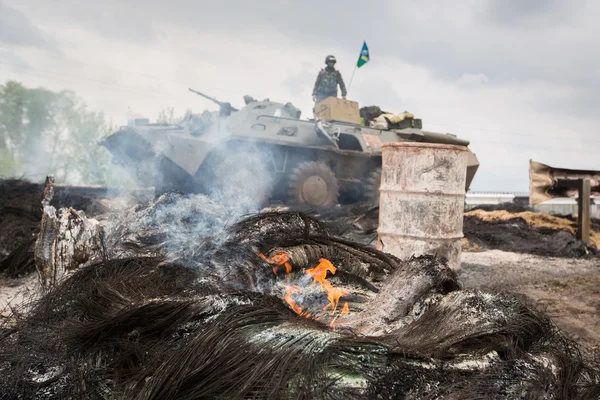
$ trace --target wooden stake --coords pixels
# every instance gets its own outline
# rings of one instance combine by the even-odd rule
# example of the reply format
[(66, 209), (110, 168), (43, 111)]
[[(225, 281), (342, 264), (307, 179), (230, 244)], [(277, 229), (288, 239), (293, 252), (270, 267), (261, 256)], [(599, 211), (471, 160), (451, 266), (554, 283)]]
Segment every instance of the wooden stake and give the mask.
[(582, 179), (578, 181), (579, 185), (578, 190), (578, 220), (577, 239), (581, 240), (586, 243), (589, 243), (590, 231), (590, 195), (591, 187), (589, 179)]

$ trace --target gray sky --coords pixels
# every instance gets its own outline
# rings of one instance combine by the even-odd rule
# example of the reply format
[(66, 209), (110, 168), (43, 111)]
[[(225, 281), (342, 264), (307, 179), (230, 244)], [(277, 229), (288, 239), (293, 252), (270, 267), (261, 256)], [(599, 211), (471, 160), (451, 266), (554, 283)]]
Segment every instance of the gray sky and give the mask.
[(600, 13), (600, 1), (519, 0), (470, 0), (415, 2), (394, 0), (374, 2), (352, 0), (328, 1), (304, 0), (152, 1), (0, 0), (0, 83), (12, 78), (30, 86), (75, 90), (91, 108), (102, 110), (117, 124), (124, 124), (127, 107), (154, 120), (160, 110), (172, 106), (181, 114), (189, 107), (198, 113), (212, 104), (186, 91), (189, 86), (243, 106), (243, 94), (296, 104), (307, 117), (312, 109), (311, 90), (325, 56), (331, 53), (338, 57), (338, 65), (347, 85), (363, 42), (367, 40), (372, 60), (357, 71), (348, 96), (363, 106), (376, 104), (389, 111), (409, 111), (423, 119), (424, 129), (453, 133), (468, 140), (482, 163), (471, 189), (478, 191), (528, 191), (528, 159), (566, 168), (600, 169), (600, 115), (600, 27), (595, 19)]

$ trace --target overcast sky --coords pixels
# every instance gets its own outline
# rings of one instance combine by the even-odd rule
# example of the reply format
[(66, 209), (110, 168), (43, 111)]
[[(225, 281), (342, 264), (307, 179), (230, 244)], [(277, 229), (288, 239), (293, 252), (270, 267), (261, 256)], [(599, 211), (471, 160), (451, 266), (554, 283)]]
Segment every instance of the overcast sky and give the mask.
[(334, 54), (347, 86), (364, 39), (370, 48), (371, 61), (357, 71), (348, 96), (363, 106), (376, 104), (389, 111), (409, 111), (422, 119), (425, 130), (449, 132), (469, 140), (482, 165), (471, 187), (476, 191), (528, 191), (528, 159), (566, 168), (600, 169), (600, 24), (596, 21), (600, 11), (599, 1), (511, 0), (400, 1), (232, 0), (207, 1), (103, 0), (0, 0), (0, 82), (15, 79), (30, 87), (42, 86), (52, 90), (73, 89), (91, 108), (104, 111), (116, 124), (125, 124), (128, 105), (136, 113), (155, 119), (160, 110), (171, 106), (181, 115), (188, 107), (197, 112), (214, 106), (209, 102), (187, 91), (189, 86), (241, 107), (244, 94), (293, 104), (303, 110), (303, 118), (311, 115), (311, 89), (327, 54)]

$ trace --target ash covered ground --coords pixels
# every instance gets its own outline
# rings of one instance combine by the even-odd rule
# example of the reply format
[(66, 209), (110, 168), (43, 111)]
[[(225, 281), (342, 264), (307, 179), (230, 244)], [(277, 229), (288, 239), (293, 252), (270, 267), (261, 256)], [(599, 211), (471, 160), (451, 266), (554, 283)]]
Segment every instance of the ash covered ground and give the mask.
[[(548, 222), (545, 217), (485, 210), (466, 215), (463, 266), (457, 275), (432, 257), (404, 261), (375, 250), (378, 209), (362, 205), (323, 212), (283, 212), (276, 210), (258, 215), (242, 210), (224, 212), (223, 205), (203, 198), (169, 194), (135, 206), (135, 199), (96, 199), (54, 196), (41, 210), (42, 186), (17, 181), (3, 182), (0, 201), (2, 301), (11, 305), (3, 310), (0, 362), (0, 398), (223, 398), (587, 398), (600, 398), (599, 370), (593, 359), (599, 341), (600, 267), (596, 248), (576, 241), (565, 220)], [(41, 298), (33, 253), (47, 285), (55, 281), (54, 288)], [(86, 213), (48, 207), (71, 205)], [(35, 239), (42, 235), (44, 240), (35, 248)], [(78, 232), (73, 237), (55, 232)]]

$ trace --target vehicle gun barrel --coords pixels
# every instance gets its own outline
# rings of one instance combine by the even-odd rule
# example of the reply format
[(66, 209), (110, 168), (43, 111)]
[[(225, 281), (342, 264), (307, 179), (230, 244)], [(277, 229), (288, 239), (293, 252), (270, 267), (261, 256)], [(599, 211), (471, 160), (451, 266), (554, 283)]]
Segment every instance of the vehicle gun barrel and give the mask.
[(195, 90), (191, 88), (189, 88), (189, 92), (190, 91), (207, 99), (215, 103), (221, 107), (221, 108), (225, 107), (228, 108), (232, 111), (239, 111), (239, 110), (233, 107), (232, 107), (230, 103), (227, 103), (221, 102), (212, 97), (209, 96), (201, 92)]

